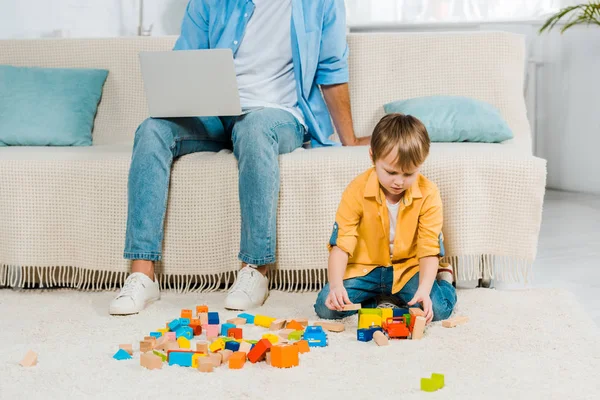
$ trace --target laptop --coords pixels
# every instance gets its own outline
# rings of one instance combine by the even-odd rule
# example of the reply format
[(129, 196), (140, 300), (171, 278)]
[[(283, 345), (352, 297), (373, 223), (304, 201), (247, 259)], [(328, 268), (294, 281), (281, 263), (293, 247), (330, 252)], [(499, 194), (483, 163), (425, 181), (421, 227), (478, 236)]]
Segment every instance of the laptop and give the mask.
[(190, 117), (209, 116), (233, 116), (242, 114), (238, 88), (231, 49), (211, 49), (209, 50), (184, 50), (160, 52), (140, 52), (140, 64), (150, 116), (156, 118)]

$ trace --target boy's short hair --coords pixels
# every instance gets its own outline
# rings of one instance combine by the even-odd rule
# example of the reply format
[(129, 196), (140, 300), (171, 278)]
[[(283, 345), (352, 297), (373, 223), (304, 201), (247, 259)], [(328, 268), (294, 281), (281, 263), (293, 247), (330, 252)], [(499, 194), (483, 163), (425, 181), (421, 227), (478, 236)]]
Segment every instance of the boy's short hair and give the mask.
[(396, 165), (404, 171), (408, 171), (423, 164), (429, 154), (430, 144), (430, 139), (426, 129), (422, 122), (413, 116), (399, 113), (393, 113), (385, 116), (381, 119), (374, 129), (371, 140), (371, 146), (373, 161), (374, 162), (389, 155), (392, 152), (397, 152), (396, 161)]

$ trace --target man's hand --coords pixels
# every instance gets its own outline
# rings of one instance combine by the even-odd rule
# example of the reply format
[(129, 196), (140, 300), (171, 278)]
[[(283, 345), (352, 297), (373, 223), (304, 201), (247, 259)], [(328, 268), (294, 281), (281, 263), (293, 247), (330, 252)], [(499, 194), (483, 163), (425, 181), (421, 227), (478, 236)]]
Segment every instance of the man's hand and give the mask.
[(424, 314), (425, 312), (426, 323), (430, 323), (432, 320), (434, 315), (432, 307), (432, 300), (431, 302), (430, 294), (419, 288), (410, 302), (408, 302), (408, 306), (412, 306), (418, 303), (422, 303)]
[(342, 311), (343, 306), (346, 304), (352, 304), (348, 297), (347, 291), (343, 285), (338, 286), (330, 286), (330, 291), (325, 302), (326, 307), (332, 310)]
[(365, 137), (355, 138), (354, 141), (350, 142), (345, 144), (345, 146), (366, 146), (370, 145), (371, 136), (369, 136)]

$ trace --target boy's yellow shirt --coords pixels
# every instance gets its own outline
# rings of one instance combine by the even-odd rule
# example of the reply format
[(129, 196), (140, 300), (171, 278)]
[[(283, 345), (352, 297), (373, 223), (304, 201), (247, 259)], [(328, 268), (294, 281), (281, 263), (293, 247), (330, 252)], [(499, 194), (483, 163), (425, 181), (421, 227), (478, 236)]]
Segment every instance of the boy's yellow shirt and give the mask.
[(366, 275), (379, 266), (394, 266), (394, 281), (392, 292), (396, 294), (419, 270), (419, 260), (424, 257), (444, 255), (441, 248), (443, 217), (442, 203), (439, 191), (436, 185), (420, 174), (412, 186), (406, 190), (399, 206), (392, 259), (390, 259), (389, 243), (390, 227), (385, 195), (379, 183), (374, 166), (353, 180), (344, 191), (336, 216), (333, 232), (328, 247), (336, 246), (348, 253), (349, 258), (344, 280)]

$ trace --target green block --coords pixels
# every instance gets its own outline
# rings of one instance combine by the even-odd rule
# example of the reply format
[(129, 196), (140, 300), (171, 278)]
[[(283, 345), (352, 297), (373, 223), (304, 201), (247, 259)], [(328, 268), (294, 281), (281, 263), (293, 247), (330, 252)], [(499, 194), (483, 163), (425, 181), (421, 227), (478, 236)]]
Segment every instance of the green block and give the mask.
[(291, 340), (297, 340), (295, 341), (301, 340), (304, 332), (301, 330), (297, 330), (292, 332), (288, 335), (288, 339)]
[(166, 354), (156, 350), (153, 350), (153, 353), (161, 358), (163, 362), (166, 362), (167, 360), (167, 356)]
[(382, 313), (381, 309), (373, 308), (362, 308), (358, 310), (358, 313), (359, 315), (364, 314), (372, 314), (382, 316)]
[(255, 344), (259, 341), (255, 340), (247, 340), (245, 341), (251, 344)]
[(438, 390), (438, 388), (436, 384), (432, 379), (428, 378), (421, 378), (421, 389), (422, 391), (431, 392)]
[(431, 379), (436, 385), (438, 389), (439, 389), (443, 388), (445, 384), (444, 379), (444, 375), (442, 374), (436, 373), (432, 373), (431, 378)]
[(231, 337), (225, 337), (221, 336), (221, 338), (225, 343), (231, 341), (235, 339)]
[(410, 322), (411, 316), (410, 314), (404, 314), (403, 316), (405, 320), (406, 326), (410, 326)]

